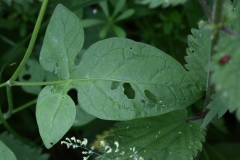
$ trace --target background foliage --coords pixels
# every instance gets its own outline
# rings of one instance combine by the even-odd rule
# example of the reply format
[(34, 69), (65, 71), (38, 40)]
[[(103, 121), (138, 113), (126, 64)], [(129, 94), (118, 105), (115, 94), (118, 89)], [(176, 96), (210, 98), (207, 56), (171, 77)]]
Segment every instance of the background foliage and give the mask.
[[(210, 29), (197, 24), (200, 20), (207, 21), (208, 19), (197, 1), (187, 0), (176, 0), (172, 1), (172, 5), (166, 4), (162, 1), (146, 0), (126, 1), (122, 0), (117, 3), (113, 1), (97, 0), (51, 0), (48, 6), (31, 58), (19, 76), (19, 80), (24, 82), (39, 81), (43, 80), (47, 81), (56, 79), (56, 77), (43, 69), (37, 63), (48, 23), (53, 12), (57, 4), (61, 3), (75, 13), (77, 17), (83, 20), (83, 24), (85, 35), (82, 51), (78, 54), (78, 58), (74, 59), (74, 63), (78, 64), (84, 51), (91, 45), (96, 42), (103, 39), (117, 36), (124, 37), (140, 42), (146, 43), (160, 49), (174, 58), (188, 69), (192, 74), (200, 77), (199, 83), (203, 82), (207, 75), (200, 71), (207, 67), (213, 71), (217, 70), (212, 76), (212, 81), (217, 84), (221, 84), (221, 86), (217, 85), (218, 94), (212, 96), (213, 100), (207, 108), (211, 110), (202, 124), (203, 128), (211, 121), (207, 128), (205, 142), (202, 150), (195, 159), (224, 159), (238, 160), (240, 156), (240, 145), (239, 130), (240, 124), (236, 117), (240, 117), (239, 101), (237, 101), (239, 94), (239, 85), (235, 86), (231, 84), (238, 84), (238, 77), (233, 76), (239, 74), (239, 51), (238, 46), (239, 40), (233, 37), (229, 37), (221, 40), (214, 50), (217, 54), (213, 56), (213, 63), (208, 66), (204, 55), (211, 51), (210, 42), (204, 40), (210, 35)], [(0, 146), (7, 145), (14, 153), (17, 159), (27, 158), (30, 159), (36, 159), (36, 154), (39, 159), (82, 159), (81, 149), (71, 150), (66, 150), (66, 146), (61, 146), (59, 142), (49, 150), (46, 150), (39, 135), (35, 114), (36, 99), (42, 87), (12, 87), (14, 109), (20, 106), (27, 109), (21, 110), (15, 110), (16, 114), (7, 120), (11, 128), (6, 128), (0, 124)], [(15, 71), (26, 50), (41, 5), (41, 1), (31, 0), (20, 1), (16, 0), (5, 0), (0, 2), (0, 46), (1, 50), (0, 57), (0, 83), (6, 82)], [(66, 136), (70, 137), (74, 136), (80, 139), (87, 138), (92, 145), (101, 139), (104, 132), (111, 130), (116, 121), (104, 121), (86, 113), (80, 116), (83, 112), (77, 110), (77, 116), (72, 127), (68, 132)], [(230, 5), (226, 5), (225, 16), (224, 20), (228, 27), (233, 29), (239, 33), (239, 20), (235, 15), (239, 15), (240, 7), (240, 2), (227, 1)], [(201, 99), (193, 105), (187, 108), (189, 118), (202, 113), (202, 107), (205, 99)], [(0, 87), (0, 102), (3, 112), (6, 112), (8, 103), (5, 90)], [(134, 132), (134, 121), (128, 121), (126, 125), (133, 126), (133, 130), (125, 132), (121, 126), (123, 122), (116, 124), (117, 129), (113, 134), (117, 135), (123, 132), (126, 136), (130, 132)], [(227, 69), (224, 65), (219, 65), (219, 59), (226, 54), (222, 53), (230, 54), (233, 60)], [(78, 106), (76, 91), (72, 89), (68, 94), (74, 101)], [(227, 104), (232, 104), (227, 108), (231, 111), (236, 110), (237, 114), (231, 113), (227, 111), (225, 103), (221, 102), (225, 96)], [(176, 120), (176, 116), (172, 112), (169, 116)], [(212, 6), (212, 1), (208, 0), (207, 6)], [(224, 117), (211, 120), (216, 115)], [(109, 141), (113, 143), (115, 139), (109, 137)], [(235, 95), (226, 98), (226, 94)], [(236, 8), (234, 14), (232, 14), (233, 8)], [(197, 58), (199, 63), (193, 63)], [(128, 145), (123, 144), (123, 147), (128, 148)], [(142, 123), (151, 121), (152, 120), (148, 119)], [(204, 140), (200, 135), (199, 141)], [(185, 130), (176, 131), (177, 134)], [(174, 125), (174, 123), (167, 122), (165, 123)], [(183, 123), (178, 125), (184, 128)], [(230, 35), (222, 34), (223, 37)], [(237, 74), (227, 74), (233, 72)], [(196, 125), (201, 125), (198, 121)], [(184, 140), (179, 138), (179, 142)], [(179, 151), (177, 147), (173, 149)], [(161, 125), (155, 124), (161, 128)], [(143, 141), (142, 143), (151, 143)], [(217, 108), (216, 105), (222, 106)], [(161, 139), (161, 135), (157, 138)], [(194, 146), (198, 149), (197, 145)]]

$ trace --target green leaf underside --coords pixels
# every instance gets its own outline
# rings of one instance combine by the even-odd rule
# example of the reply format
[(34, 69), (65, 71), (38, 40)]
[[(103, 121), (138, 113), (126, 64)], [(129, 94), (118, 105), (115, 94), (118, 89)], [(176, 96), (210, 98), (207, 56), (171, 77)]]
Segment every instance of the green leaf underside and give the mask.
[(136, 3), (141, 4), (149, 4), (149, 8), (155, 8), (161, 5), (163, 7), (167, 7), (171, 5), (174, 6), (180, 4), (182, 4), (186, 2), (186, 0), (136, 0)]
[[(75, 70), (74, 60), (76, 56), (81, 48), (83, 44), (84, 37), (83, 30), (78, 17), (66, 8), (60, 4), (59, 4), (54, 11), (47, 29), (47, 34), (45, 35), (44, 42), (41, 52), (40, 61), (41, 66), (46, 70), (55, 73), (53, 74), (59, 78), (57, 79), (67, 79), (71, 76), (68, 74)], [(71, 98), (67, 95), (67, 91), (69, 91), (64, 88), (68, 88), (70, 82), (54, 86), (46, 86), (40, 93), (38, 98), (36, 112), (36, 116), (40, 134), (46, 147), (49, 148), (60, 140), (63, 136), (70, 128), (74, 122), (76, 115), (76, 107), (74, 103)]]
[[(76, 89), (78, 93), (78, 102), (82, 109), (88, 113), (102, 119), (115, 120), (125, 120), (153, 116), (184, 108), (192, 104), (202, 96), (202, 90), (200, 90), (190, 75), (178, 62), (168, 55), (154, 47), (123, 38), (112, 38), (100, 41), (94, 44), (86, 50), (78, 65), (74, 64), (75, 57), (82, 47), (84, 38), (81, 24), (78, 18), (71, 12), (62, 5), (58, 5), (55, 10), (48, 26), (40, 55), (40, 64), (46, 70), (52, 72), (58, 77), (59, 83), (53, 86), (46, 86), (41, 92), (38, 97), (36, 113), (40, 134), (46, 147), (49, 148), (59, 140), (67, 131), (73, 123), (76, 115), (76, 107), (74, 103), (67, 93), (71, 89)], [(149, 94), (155, 96), (154, 100), (149, 98)], [(112, 88), (113, 84), (118, 84), (118, 85)]]
[(210, 38), (211, 34), (211, 30), (207, 28), (203, 25), (202, 27), (200, 24), (199, 29), (200, 30), (192, 29), (192, 35), (188, 36), (188, 43), (189, 47), (187, 50), (187, 55), (185, 58), (185, 59), (187, 63), (185, 66), (190, 72), (192, 74), (193, 74), (196, 79), (200, 83), (205, 86), (206, 81), (207, 77), (207, 73), (205, 68), (208, 64), (209, 60), (209, 56), (211, 51), (211, 40)]
[[(215, 49), (216, 52), (212, 59), (213, 59), (211, 66), (211, 69), (213, 73), (212, 76), (212, 82), (216, 85), (216, 89), (219, 93), (223, 100), (227, 105), (228, 109), (232, 112), (232, 111), (236, 110), (238, 116), (240, 116), (240, 101), (238, 101), (240, 93), (239, 77), (240, 77), (239, 67), (240, 63), (240, 50), (239, 41), (240, 40), (235, 37), (231, 36), (223, 36), (220, 40), (218, 44)], [(221, 62), (221, 61), (226, 55), (230, 57), (226, 62), (222, 63)]]
[(113, 159), (117, 157), (115, 151), (116, 147), (114, 144), (115, 141), (119, 142), (119, 153), (125, 151), (125, 155), (117, 155), (121, 159), (131, 159), (129, 155), (133, 155), (133, 151), (129, 149), (135, 147), (135, 151), (137, 151), (137, 155), (145, 159), (158, 160), (162, 159), (165, 160), (180, 160), (193, 159), (197, 154), (198, 150), (202, 150), (202, 146), (201, 142), (204, 141), (205, 131), (200, 131), (200, 121), (186, 123), (187, 113), (185, 109), (181, 110), (172, 112), (159, 116), (146, 118), (117, 123), (116, 128), (110, 136), (105, 139), (109, 142), (110, 146), (113, 150), (112, 153), (105, 154), (106, 158)]
[(226, 102), (225, 102), (223, 97), (219, 93), (215, 93), (215, 94), (211, 96), (212, 101), (208, 104), (207, 109), (211, 109), (210, 110), (205, 117), (202, 123), (201, 128), (205, 128), (212, 119), (217, 115), (218, 115), (218, 118), (222, 117), (226, 112), (228, 108), (227, 109), (227, 105)]
[[(19, 81), (26, 82), (39, 82), (44, 81), (45, 76), (45, 72), (36, 60), (33, 59), (29, 59), (27, 62), (27, 63), (23, 69), (20, 73), (18, 79), (19, 77)], [(36, 94), (37, 96), (40, 92), (42, 88), (41, 86), (22, 86), (23, 90), (29, 93)]]
[(0, 140), (0, 159), (11, 160), (17, 160), (16, 157), (12, 151)]
[[(3, 158), (0, 150), (0, 158), (2, 160), (16, 160), (14, 159), (21, 160), (45, 160), (49, 159), (49, 156), (50, 155), (41, 153), (42, 151), (42, 149), (40, 148), (34, 148), (31, 146), (30, 146), (23, 144), (20, 140), (13, 138), (15, 137), (11, 134), (7, 134), (9, 133), (5, 132), (0, 135), (0, 149), (1, 151), (1, 141), (12, 151), (8, 152), (7, 158)], [(14, 158), (12, 156), (12, 155), (16, 158), (12, 159), (10, 157)], [(14, 153), (15, 155), (12, 154)]]
[(77, 127), (78, 126), (82, 126), (90, 122), (96, 118), (96, 117), (93, 116), (87, 113), (79, 106), (77, 106), (76, 111), (76, 118), (73, 124), (73, 126)]

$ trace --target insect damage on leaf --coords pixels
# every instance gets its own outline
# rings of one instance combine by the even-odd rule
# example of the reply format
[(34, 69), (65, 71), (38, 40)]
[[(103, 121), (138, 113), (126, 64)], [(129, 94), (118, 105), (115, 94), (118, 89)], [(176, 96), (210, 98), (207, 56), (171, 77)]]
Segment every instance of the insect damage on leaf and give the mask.
[(222, 57), (221, 58), (219, 61), (219, 63), (223, 65), (227, 63), (231, 58), (231, 56), (229, 55), (225, 55)]

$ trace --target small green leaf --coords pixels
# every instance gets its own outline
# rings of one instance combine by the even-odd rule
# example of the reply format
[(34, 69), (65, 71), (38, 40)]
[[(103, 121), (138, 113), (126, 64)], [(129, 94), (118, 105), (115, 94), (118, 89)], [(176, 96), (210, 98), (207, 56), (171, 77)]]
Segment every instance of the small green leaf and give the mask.
[(211, 69), (212, 73), (212, 83), (216, 84), (216, 89), (221, 95), (223, 102), (224, 100), (227, 106), (230, 111), (231, 112), (235, 110), (237, 111), (237, 114), (240, 114), (240, 101), (238, 101), (240, 93), (239, 77), (240, 75), (239, 69), (240, 63), (240, 50), (239, 39), (233, 36), (223, 35), (215, 49), (216, 53), (214, 55), (212, 59)]
[(86, 27), (90, 27), (96, 25), (104, 23), (104, 21), (97, 19), (86, 19), (82, 21), (82, 26), (86, 28)]
[(108, 4), (107, 1), (102, 1), (104, 2), (100, 2), (99, 4), (104, 13), (106, 17), (110, 17), (109, 16)]
[[(39, 82), (44, 81), (45, 76), (45, 72), (37, 61), (32, 59), (29, 59), (27, 63), (24, 67), (22, 71), (20, 73), (18, 79), (19, 77), (19, 81), (24, 82)], [(22, 86), (23, 90), (29, 93), (36, 94), (37, 96), (40, 92), (42, 88), (41, 86)]]
[(239, 18), (240, 10), (240, 5), (239, 1), (234, 1), (235, 4), (236, 2), (235, 6), (232, 6), (232, 11), (233, 11), (232, 15), (229, 15), (231, 20), (232, 20), (230, 24), (229, 25), (229, 26), (232, 30), (236, 32), (236, 34), (240, 34), (240, 16)]
[(75, 105), (70, 96), (67, 95), (65, 89), (68, 88), (68, 84), (62, 84), (64, 85), (52, 86), (46, 86), (41, 92), (38, 97), (36, 112), (37, 123), (39, 127), (39, 131), (44, 143), (46, 147), (46, 148), (50, 148), (59, 141), (70, 128), (74, 122), (76, 115), (76, 109)]
[(211, 40), (210, 38), (211, 34), (211, 30), (210, 30), (205, 26), (200, 24), (199, 29), (200, 30), (192, 29), (192, 35), (188, 36), (188, 43), (189, 47), (187, 50), (187, 55), (189, 55), (185, 57), (185, 59), (187, 63), (185, 66), (199, 83), (204, 86), (207, 78), (206, 66), (208, 65), (209, 61), (209, 57), (211, 50)]
[(116, 25), (113, 25), (113, 29), (115, 33), (118, 37), (126, 37), (126, 32), (120, 27)]
[[(171, 112), (160, 116), (146, 118), (117, 123), (116, 128), (106, 139), (110, 146), (113, 150), (112, 152), (104, 155), (106, 158), (113, 159), (117, 158), (129, 160), (133, 158), (129, 158), (132, 154), (136, 157), (143, 157), (144, 159), (161, 160), (181, 160), (192, 159), (197, 155), (198, 149), (199, 151), (203, 148), (201, 143), (205, 138), (205, 131), (200, 130), (201, 121), (190, 122), (186, 123), (187, 116), (187, 112), (184, 108), (183, 110)], [(119, 142), (119, 150), (117, 154), (115, 151), (116, 147), (113, 142)], [(119, 155), (123, 151), (126, 153), (123, 155)], [(135, 148), (135, 151), (132, 149)], [(136, 154), (133, 152), (137, 152)]]
[(218, 118), (222, 117), (226, 112), (228, 108), (227, 109), (227, 105), (226, 102), (225, 102), (223, 97), (218, 93), (217, 93), (213, 95), (212, 95), (211, 99), (213, 100), (208, 104), (207, 109), (211, 109), (210, 110), (207, 114), (202, 123), (201, 127), (202, 129), (206, 127), (215, 116), (218, 115)]
[(5, 160), (17, 160), (17, 159), (13, 152), (0, 140), (0, 159)]
[(105, 25), (101, 30), (99, 33), (99, 38), (103, 39), (104, 38), (106, 37), (109, 27), (109, 25)]
[(117, 1), (115, 5), (115, 9), (113, 13), (113, 17), (114, 17), (122, 10), (123, 10), (124, 5), (126, 4), (126, 0), (121, 0)]
[(129, 9), (127, 10), (123, 12), (121, 12), (123, 13), (119, 15), (115, 20), (115, 22), (117, 22), (128, 18), (134, 14), (134, 9)]
[[(15, 138), (14, 137), (12, 134), (7, 134), (9, 133), (5, 132), (0, 135), (0, 159), (3, 160), (13, 160), (17, 159), (18, 160), (47, 160), (49, 159), (49, 155), (47, 154), (43, 154), (42, 152), (42, 148), (38, 148), (24, 144), (19, 140)], [(2, 158), (3, 154), (1, 152), (2, 147), (1, 145), (2, 141), (11, 151), (7, 153), (8, 158)], [(16, 158), (12, 159), (7, 159), (11, 157), (13, 153), (15, 154), (13, 156)]]
[(186, 2), (186, 0), (136, 0), (136, 3), (139, 4), (144, 4), (144, 5), (149, 3), (149, 8), (155, 8), (161, 5), (161, 6), (166, 7), (170, 6), (171, 5), (176, 6), (174, 5), (182, 4)]
[(80, 126), (84, 125), (90, 122), (96, 118), (96, 117), (93, 116), (87, 113), (78, 105), (75, 107), (77, 107), (76, 110), (76, 118), (73, 124), (73, 126), (77, 127)]

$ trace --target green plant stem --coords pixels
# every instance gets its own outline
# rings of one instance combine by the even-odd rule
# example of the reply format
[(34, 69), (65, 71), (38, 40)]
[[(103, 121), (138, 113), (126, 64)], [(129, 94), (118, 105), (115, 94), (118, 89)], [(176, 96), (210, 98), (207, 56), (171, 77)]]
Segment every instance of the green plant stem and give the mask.
[(25, 54), (20, 64), (12, 76), (9, 80), (9, 85), (12, 85), (15, 80), (16, 80), (22, 69), (25, 65), (31, 54), (37, 37), (40, 27), (45, 11), (48, 3), (48, 0), (44, 0), (41, 7), (37, 20), (37, 21), (35, 25), (31, 39), (29, 45)]
[(5, 115), (4, 113), (4, 117), (5, 119), (10, 117), (12, 115), (13, 107), (12, 93), (11, 86), (6, 86), (7, 97), (8, 103), (8, 111)]
[(17, 108), (12, 111), (12, 114), (15, 114), (20, 111), (28, 107), (29, 107), (37, 102), (37, 99), (35, 99)]
[(7, 123), (3, 115), (2, 110), (0, 105), (0, 119), (2, 122), (4, 126), (10, 133), (14, 135), (14, 137), (15, 137), (22, 141), (22, 142), (27, 144), (33, 146), (33, 145), (30, 141), (25, 139), (26, 138), (22, 138), (22, 136), (21, 136)]
[(1, 84), (0, 83), (0, 88), (3, 87), (7, 86), (8, 84), (9, 83), (5, 82)]
[[(219, 37), (219, 30), (221, 29), (222, 23), (222, 16), (223, 8), (225, 0), (215, 0), (214, 3), (213, 7), (212, 22), (215, 26), (215, 28), (212, 32), (211, 39), (211, 51), (208, 58), (208, 63), (209, 65), (211, 61), (211, 57), (214, 51), (214, 48), (218, 41)], [(209, 70), (207, 73), (206, 91), (206, 95), (205, 99), (204, 110), (203, 110), (206, 115), (206, 108), (208, 104), (209, 104), (211, 100), (211, 96), (214, 91), (214, 88), (212, 84), (211, 86), (211, 73)]]
[[(15, 109), (13, 109), (12, 114), (12, 115), (17, 113), (25, 109), (26, 109), (26, 108), (31, 106), (37, 102), (37, 99), (35, 99), (31, 101)], [(4, 117), (5, 121), (6, 120), (11, 117)], [(2, 122), (3, 121), (0, 121), (0, 126)]]

